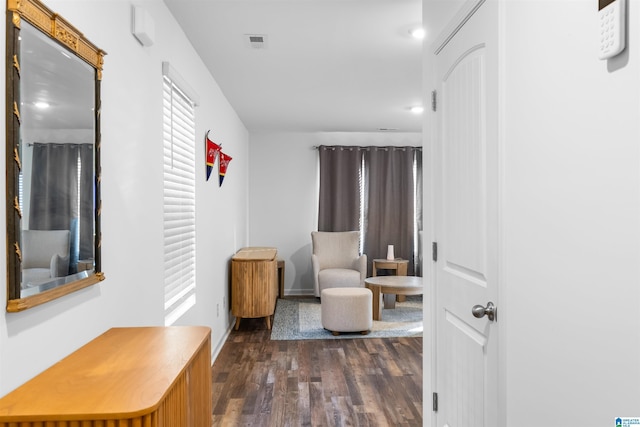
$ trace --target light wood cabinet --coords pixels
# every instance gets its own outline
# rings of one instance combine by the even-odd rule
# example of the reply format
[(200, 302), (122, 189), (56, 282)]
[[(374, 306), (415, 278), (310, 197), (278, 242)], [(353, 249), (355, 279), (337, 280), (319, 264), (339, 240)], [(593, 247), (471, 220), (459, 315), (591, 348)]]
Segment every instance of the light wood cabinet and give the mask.
[(206, 327), (143, 327), (111, 329), (4, 397), (0, 401), (0, 427), (67, 427), (71, 426), (94, 427), (126, 426), (167, 427), (198, 427), (211, 425), (211, 354), (210, 329)]
[(277, 259), (277, 252), (276, 248), (250, 247), (239, 250), (232, 258), (232, 313), (236, 318), (235, 329), (238, 329), (242, 318), (266, 318), (267, 328), (271, 330), (272, 317), (275, 311), (278, 292)]

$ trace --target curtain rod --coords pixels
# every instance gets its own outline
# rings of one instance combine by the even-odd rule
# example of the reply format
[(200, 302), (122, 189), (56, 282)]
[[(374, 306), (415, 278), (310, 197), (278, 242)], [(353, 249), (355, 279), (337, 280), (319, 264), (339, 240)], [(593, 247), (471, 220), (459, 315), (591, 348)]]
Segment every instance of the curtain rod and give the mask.
[(35, 144), (44, 144), (63, 145), (88, 145), (92, 146), (95, 144), (91, 143), (71, 143), (51, 142), (41, 142), (35, 141), (32, 143), (27, 143), (26, 145), (29, 147), (33, 146)]
[(344, 150), (349, 150), (358, 149), (362, 150), (379, 149), (386, 150), (393, 149), (397, 149), (402, 150), (411, 149), (422, 150), (422, 146), (329, 146), (325, 145), (319, 146), (314, 145), (312, 148), (313, 150), (317, 150), (323, 147), (327, 149), (334, 150), (338, 148)]

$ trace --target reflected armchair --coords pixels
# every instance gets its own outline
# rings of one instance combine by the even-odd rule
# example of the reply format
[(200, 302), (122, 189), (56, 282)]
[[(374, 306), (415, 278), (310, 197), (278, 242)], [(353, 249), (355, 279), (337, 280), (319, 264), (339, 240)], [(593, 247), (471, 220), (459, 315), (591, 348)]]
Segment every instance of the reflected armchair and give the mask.
[(53, 278), (67, 276), (69, 272), (70, 236), (69, 230), (24, 230), (22, 233), (22, 265), (23, 269), (22, 288), (39, 285), (49, 281)]
[(334, 232), (319, 232), (315, 231), (311, 233), (312, 239), (312, 264), (314, 276), (314, 295), (319, 297), (323, 289), (339, 287), (363, 287), (367, 271), (367, 256), (359, 253), (359, 247), (360, 231)]

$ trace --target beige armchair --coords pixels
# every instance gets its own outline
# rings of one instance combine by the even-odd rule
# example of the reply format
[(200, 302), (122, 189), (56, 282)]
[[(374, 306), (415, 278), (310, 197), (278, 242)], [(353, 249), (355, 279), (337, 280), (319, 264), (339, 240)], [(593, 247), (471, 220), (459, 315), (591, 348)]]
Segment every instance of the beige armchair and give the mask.
[(360, 231), (334, 232), (314, 232), (310, 234), (312, 238), (312, 264), (314, 276), (314, 295), (319, 297), (323, 289), (339, 287), (364, 287), (364, 281), (367, 271), (367, 256), (359, 253)]

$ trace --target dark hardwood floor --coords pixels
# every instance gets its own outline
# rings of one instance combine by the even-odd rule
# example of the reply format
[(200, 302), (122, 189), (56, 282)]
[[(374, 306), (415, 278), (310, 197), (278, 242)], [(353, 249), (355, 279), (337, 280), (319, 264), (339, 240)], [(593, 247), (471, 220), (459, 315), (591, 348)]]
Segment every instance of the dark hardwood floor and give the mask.
[(214, 364), (212, 373), (213, 389), (213, 426), (422, 426), (422, 338), (376, 338), (296, 341), (271, 341), (263, 319), (243, 319), (239, 330), (231, 333)]

